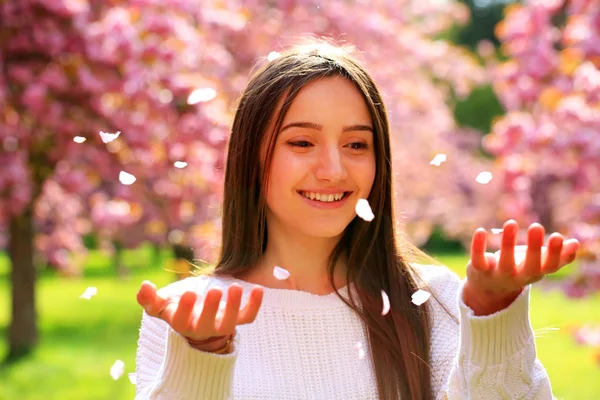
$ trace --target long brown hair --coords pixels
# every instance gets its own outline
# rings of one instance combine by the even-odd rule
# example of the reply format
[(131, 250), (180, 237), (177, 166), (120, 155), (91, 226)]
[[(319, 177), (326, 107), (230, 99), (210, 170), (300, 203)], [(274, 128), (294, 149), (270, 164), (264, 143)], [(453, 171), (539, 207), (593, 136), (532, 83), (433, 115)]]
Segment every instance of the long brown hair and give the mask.
[[(388, 116), (380, 94), (373, 80), (352, 54), (354, 49), (349, 46), (334, 46), (321, 39), (310, 44), (297, 46), (283, 53), (280, 57), (265, 64), (253, 75), (240, 98), (233, 123), (225, 172), (221, 254), (212, 274), (237, 277), (257, 262), (265, 250), (267, 241), (265, 186), (275, 141), (285, 115), (295, 97), (304, 86), (316, 79), (332, 76), (341, 76), (351, 81), (362, 94), (370, 112), (374, 129), (374, 141), (376, 160), (376, 176), (368, 199), (376, 217), (371, 223), (355, 218), (345, 230), (329, 261), (329, 279), (334, 288), (333, 273), (335, 264), (343, 254), (347, 257), (347, 281), (351, 288), (349, 302), (336, 292), (364, 321), (369, 340), (380, 399), (432, 399), (429, 363), (430, 323), (427, 303), (417, 308), (411, 301), (411, 296), (419, 287), (416, 274), (410, 262), (420, 255), (432, 262), (438, 263), (396, 232), (393, 202), (393, 180)], [(385, 316), (381, 316), (383, 289), (390, 299), (391, 311)], [(261, 146), (264, 142), (267, 146), (264, 168), (260, 168)], [(274, 126), (271, 135), (268, 126)]]

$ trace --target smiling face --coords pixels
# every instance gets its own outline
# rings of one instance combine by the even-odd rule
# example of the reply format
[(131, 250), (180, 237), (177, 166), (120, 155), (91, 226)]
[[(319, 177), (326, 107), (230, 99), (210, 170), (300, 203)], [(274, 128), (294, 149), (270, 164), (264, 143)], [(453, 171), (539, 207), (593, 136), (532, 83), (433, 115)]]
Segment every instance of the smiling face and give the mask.
[(358, 198), (368, 198), (376, 173), (373, 126), (368, 108), (359, 90), (347, 79), (340, 77), (327, 77), (312, 82), (301, 89), (293, 101), (283, 121), (281, 130), (274, 146), (268, 182), (266, 198), (268, 208), (267, 219), (269, 234), (292, 230), (310, 236), (328, 238), (340, 236), (356, 215), (355, 206)]

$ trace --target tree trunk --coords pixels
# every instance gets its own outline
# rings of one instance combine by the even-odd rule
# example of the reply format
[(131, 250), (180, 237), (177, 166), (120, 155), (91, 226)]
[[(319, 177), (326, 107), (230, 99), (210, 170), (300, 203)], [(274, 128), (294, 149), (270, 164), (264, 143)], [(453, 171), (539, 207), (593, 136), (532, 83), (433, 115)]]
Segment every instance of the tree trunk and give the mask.
[(31, 203), (20, 216), (11, 216), (9, 222), (9, 236), (8, 251), (11, 263), (12, 311), (12, 318), (9, 330), (9, 347), (8, 360), (16, 359), (31, 352), (37, 343), (38, 337), (37, 316), (35, 302), (35, 293), (36, 271), (34, 261), (33, 204)]

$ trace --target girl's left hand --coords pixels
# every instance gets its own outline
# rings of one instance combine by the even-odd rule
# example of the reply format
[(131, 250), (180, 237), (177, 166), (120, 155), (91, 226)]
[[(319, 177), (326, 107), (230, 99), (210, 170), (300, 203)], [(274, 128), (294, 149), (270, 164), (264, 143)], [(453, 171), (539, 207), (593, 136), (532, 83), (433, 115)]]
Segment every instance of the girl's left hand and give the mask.
[(515, 261), (515, 247), (518, 236), (518, 224), (513, 220), (508, 220), (503, 227), (501, 248), (499, 257), (492, 253), (486, 253), (486, 230), (482, 228), (477, 229), (473, 236), (471, 248), (471, 258), (467, 266), (467, 280), (464, 287), (463, 300), (477, 315), (488, 315), (508, 307), (521, 292), (526, 285), (536, 282), (546, 275), (557, 271), (574, 260), (579, 246), (578, 240), (574, 239), (564, 240), (562, 234), (554, 233), (549, 236), (545, 252), (541, 252), (544, 244), (545, 230), (541, 224), (535, 223), (530, 225), (527, 235), (527, 248), (524, 260), (517, 265)]

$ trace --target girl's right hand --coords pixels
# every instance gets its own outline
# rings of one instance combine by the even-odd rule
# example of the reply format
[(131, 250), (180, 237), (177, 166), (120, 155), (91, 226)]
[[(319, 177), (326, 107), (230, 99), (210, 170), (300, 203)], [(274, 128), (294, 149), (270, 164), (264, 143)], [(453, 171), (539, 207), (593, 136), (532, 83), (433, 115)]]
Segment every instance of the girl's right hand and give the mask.
[(233, 335), (237, 325), (248, 324), (254, 321), (261, 305), (263, 296), (263, 289), (257, 285), (250, 292), (247, 304), (240, 310), (243, 289), (239, 284), (233, 283), (228, 287), (226, 303), (220, 308), (221, 299), (224, 292), (219, 288), (210, 288), (204, 296), (203, 303), (196, 304), (198, 296), (194, 291), (188, 291), (179, 296), (162, 296), (156, 291), (156, 286), (149, 281), (144, 281), (137, 295), (137, 300), (149, 316), (159, 318), (166, 322), (175, 331), (190, 341), (199, 342), (216, 337)]

